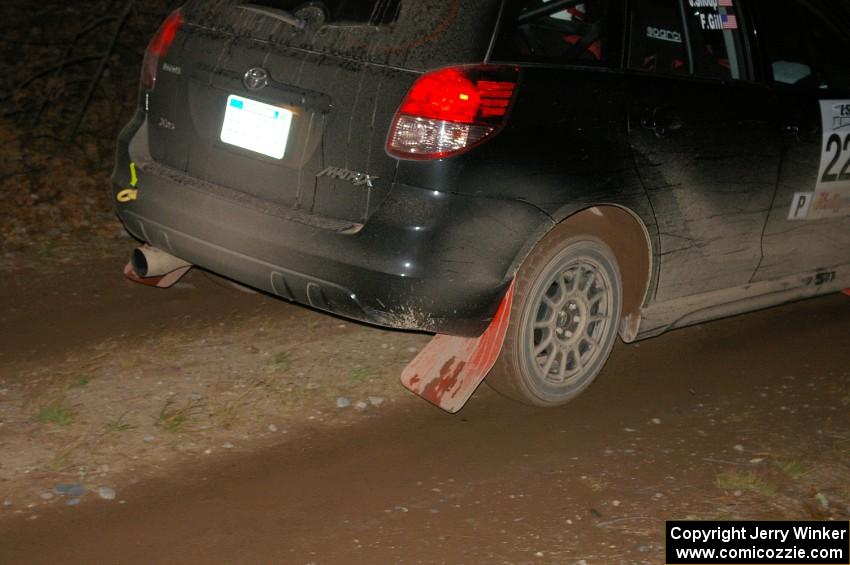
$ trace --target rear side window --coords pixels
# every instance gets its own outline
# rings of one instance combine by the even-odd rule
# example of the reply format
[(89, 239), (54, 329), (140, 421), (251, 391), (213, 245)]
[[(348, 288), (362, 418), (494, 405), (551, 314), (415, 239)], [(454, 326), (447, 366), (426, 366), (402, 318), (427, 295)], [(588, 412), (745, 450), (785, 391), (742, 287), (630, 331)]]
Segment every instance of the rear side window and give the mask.
[(510, 3), (505, 15), (503, 24), (493, 57), (498, 60), (528, 62), (592, 65), (596, 66), (610, 64), (608, 0), (527, 0), (523, 2)]
[(750, 76), (744, 41), (741, 18), (736, 6), (737, 0), (634, 0), (632, 4), (631, 25), (631, 41), (629, 55), (629, 69), (670, 74), (690, 74), (700, 77), (724, 80), (732, 79), (741, 80)]
[(741, 17), (737, 10), (737, 0), (686, 0), (684, 6), (691, 44), (694, 68), (694, 74), (704, 77), (722, 79), (744, 79), (748, 76), (741, 22)]
[(825, 14), (808, 9), (806, 15), (807, 23), (803, 28), (808, 34), (814, 54), (813, 63), (818, 79), (818, 88), (850, 88), (850, 47), (847, 40), (846, 31), (840, 30), (831, 20), (827, 19)]
[(686, 74), (690, 72), (686, 42), (686, 34), (683, 28), (680, 8), (674, 1), (636, 0), (632, 2), (631, 27), (631, 46), (629, 58), (629, 69), (663, 73)]
[(760, 0), (756, 3), (759, 19), (759, 30), (763, 45), (769, 59), (774, 82), (804, 88), (850, 88), (850, 46), (841, 28), (848, 15), (842, 12), (835, 14), (822, 12), (822, 7), (791, 0)]

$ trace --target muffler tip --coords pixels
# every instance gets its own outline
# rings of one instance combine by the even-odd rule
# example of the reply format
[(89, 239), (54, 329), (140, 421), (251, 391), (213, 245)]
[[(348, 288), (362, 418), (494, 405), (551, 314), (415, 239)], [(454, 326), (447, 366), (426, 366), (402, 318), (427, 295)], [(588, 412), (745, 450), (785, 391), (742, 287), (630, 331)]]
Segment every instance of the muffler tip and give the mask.
[(136, 276), (140, 278), (145, 278), (164, 277), (174, 272), (192, 266), (185, 261), (159, 249), (147, 245), (135, 249), (131, 254), (130, 259), (130, 266)]
[(131, 255), (130, 262), (133, 270), (136, 275), (142, 278), (146, 278), (148, 276), (149, 266), (146, 256), (142, 248), (135, 248)]

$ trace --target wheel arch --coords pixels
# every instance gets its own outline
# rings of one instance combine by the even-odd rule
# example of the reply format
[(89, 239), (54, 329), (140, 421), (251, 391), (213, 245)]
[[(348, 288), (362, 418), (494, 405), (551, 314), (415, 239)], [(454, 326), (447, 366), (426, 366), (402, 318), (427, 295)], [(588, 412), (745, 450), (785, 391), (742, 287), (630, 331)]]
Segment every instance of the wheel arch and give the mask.
[(648, 299), (655, 265), (650, 231), (638, 214), (621, 204), (604, 204), (590, 205), (572, 212), (564, 217), (529, 246), (527, 254), (519, 259), (513, 267), (510, 277), (514, 276), (527, 256), (540, 243), (551, 238), (561, 239), (578, 235), (588, 235), (596, 237), (608, 245), (614, 253), (620, 269), (623, 283), (623, 305), (619, 331), (621, 337), (626, 343), (635, 341), (640, 325), (642, 308)]

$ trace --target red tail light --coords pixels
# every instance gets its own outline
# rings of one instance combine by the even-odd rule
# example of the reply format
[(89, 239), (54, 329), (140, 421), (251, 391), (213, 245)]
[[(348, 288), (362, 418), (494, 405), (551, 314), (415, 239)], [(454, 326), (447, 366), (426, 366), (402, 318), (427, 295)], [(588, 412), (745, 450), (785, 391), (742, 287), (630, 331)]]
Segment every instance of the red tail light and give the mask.
[(458, 155), (480, 144), (493, 135), (503, 126), (515, 94), (519, 76), (519, 68), (504, 66), (481, 65), (475, 66), (447, 68), (425, 74), (416, 81), (396, 114), (387, 143), (387, 150), (393, 156), (404, 159), (427, 160), (440, 159)]
[(162, 24), (156, 34), (148, 45), (143, 62), (142, 75), (142, 87), (148, 90), (153, 90), (156, 82), (157, 74), (160, 60), (166, 56), (174, 40), (177, 33), (184, 23), (183, 12), (179, 9), (171, 13)]

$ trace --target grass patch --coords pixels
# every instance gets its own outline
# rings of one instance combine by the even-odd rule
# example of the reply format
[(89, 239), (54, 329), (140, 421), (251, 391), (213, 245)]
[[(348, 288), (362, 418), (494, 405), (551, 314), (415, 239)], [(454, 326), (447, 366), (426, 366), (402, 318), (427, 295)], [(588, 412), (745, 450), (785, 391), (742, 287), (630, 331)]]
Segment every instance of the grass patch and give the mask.
[(55, 472), (59, 472), (68, 468), (72, 463), (71, 457), (78, 448), (78, 446), (71, 446), (71, 447), (60, 450), (53, 457), (48, 464), (48, 469)]
[(738, 471), (727, 471), (717, 476), (715, 480), (715, 485), (720, 489), (726, 491), (733, 491), (750, 492), (772, 497), (777, 494), (777, 490), (776, 486), (763, 478), (757, 473), (753, 471), (742, 472)]
[(70, 445), (59, 450), (54, 456), (48, 464), (48, 468), (53, 471), (58, 472), (65, 470), (73, 463), (72, 458), (74, 454), (82, 445), (84, 438), (81, 437)]
[(217, 427), (227, 430), (231, 430), (243, 419), (242, 410), (243, 404), (241, 396), (240, 398), (232, 401), (228, 401), (216, 406), (211, 410), (210, 417)]
[[(225, 392), (212, 398), (209, 402), (209, 418), (212, 424), (221, 429), (230, 430), (246, 420), (250, 421), (258, 418), (259, 405), (280, 394), (282, 389), (287, 386), (286, 379), (271, 377), (252, 377), (246, 381), (235, 384), (230, 392)], [(285, 361), (289, 360), (288, 356)]]
[(797, 460), (779, 460), (774, 463), (777, 469), (786, 475), (794, 479), (797, 479), (807, 474), (811, 471), (811, 466), (805, 462)]
[(165, 432), (175, 434), (183, 433), (193, 431), (192, 426), (195, 421), (198, 409), (197, 405), (190, 404), (180, 407), (175, 406), (174, 400), (169, 399), (160, 411), (156, 419), (156, 426)]
[(75, 379), (70, 383), (69, 387), (73, 389), (77, 389), (84, 388), (90, 384), (92, 379), (89, 375), (84, 375)]
[(42, 246), (38, 251), (38, 256), (43, 259), (49, 258), (53, 257), (55, 248), (56, 246), (55, 242), (51, 241)]
[(136, 356), (129, 356), (120, 359), (119, 364), (120, 367), (125, 370), (136, 369), (140, 364), (140, 359)]
[(53, 424), (61, 426), (66, 426), (72, 423), (74, 419), (74, 413), (72, 408), (66, 404), (63, 399), (53, 401), (48, 405), (41, 407), (36, 417), (36, 421), (43, 424)]
[(357, 382), (370, 380), (375, 379), (378, 375), (377, 371), (371, 368), (367, 367), (361, 367), (353, 370), (350, 375), (350, 379)]
[(104, 430), (109, 433), (120, 433), (132, 430), (134, 427), (126, 421), (126, 413), (115, 419), (109, 420), (104, 424)]
[(276, 354), (269, 362), (268, 369), (272, 372), (286, 372), (291, 368), (294, 361), (294, 357), (292, 353), (293, 352), (285, 351)]

